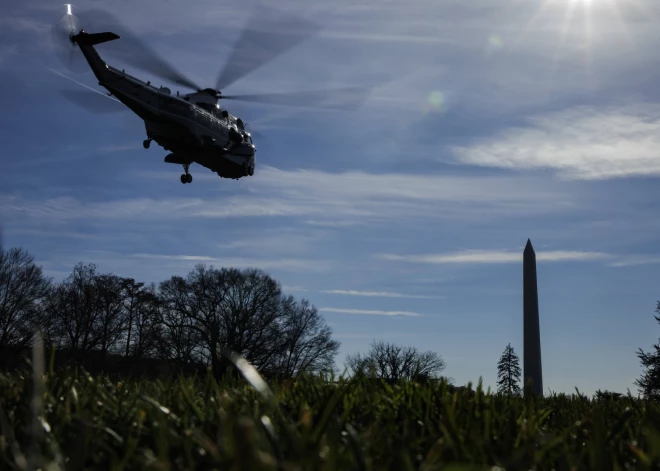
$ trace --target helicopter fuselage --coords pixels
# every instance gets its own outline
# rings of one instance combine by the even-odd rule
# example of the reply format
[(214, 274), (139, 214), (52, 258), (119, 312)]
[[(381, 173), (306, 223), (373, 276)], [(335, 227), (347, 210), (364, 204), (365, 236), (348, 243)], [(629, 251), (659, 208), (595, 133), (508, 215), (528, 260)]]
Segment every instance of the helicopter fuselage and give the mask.
[[(75, 39), (101, 86), (105, 88), (118, 100), (130, 109), (144, 121), (147, 135), (145, 146), (152, 140), (171, 153), (165, 158), (165, 162), (182, 164), (187, 171), (189, 164), (196, 163), (203, 166), (223, 177), (236, 179), (253, 174), (255, 166), (255, 147), (241, 120), (218, 107), (210, 93), (203, 91), (183, 96), (172, 95), (170, 89), (163, 87), (158, 88), (111, 66), (103, 61), (93, 46), (94, 40), (86, 40), (85, 35), (90, 38), (98, 35), (83, 33), (76, 35)], [(194, 101), (197, 97), (199, 104)]]

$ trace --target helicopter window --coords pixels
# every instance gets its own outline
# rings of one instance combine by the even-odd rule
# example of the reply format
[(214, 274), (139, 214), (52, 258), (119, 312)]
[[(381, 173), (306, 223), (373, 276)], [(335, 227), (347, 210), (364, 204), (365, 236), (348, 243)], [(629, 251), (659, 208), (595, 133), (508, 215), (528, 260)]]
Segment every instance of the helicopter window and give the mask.
[(207, 103), (197, 103), (197, 106), (209, 112), (210, 113), (212, 113), (217, 110), (216, 105), (215, 105)]

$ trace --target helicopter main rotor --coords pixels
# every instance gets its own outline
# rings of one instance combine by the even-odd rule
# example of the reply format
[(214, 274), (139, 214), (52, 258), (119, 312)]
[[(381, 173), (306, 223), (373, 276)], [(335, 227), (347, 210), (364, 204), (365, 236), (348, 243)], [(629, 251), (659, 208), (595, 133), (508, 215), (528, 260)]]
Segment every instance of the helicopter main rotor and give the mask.
[[(121, 39), (109, 45), (103, 52), (152, 75), (201, 93), (206, 93), (218, 100), (226, 99), (249, 102), (289, 106), (349, 110), (356, 109), (366, 100), (368, 89), (361, 87), (348, 87), (339, 89), (303, 91), (280, 93), (224, 95), (221, 91), (248, 74), (260, 68), (320, 31), (320, 25), (296, 15), (279, 11), (269, 7), (262, 6), (254, 10), (230, 52), (227, 60), (219, 71), (214, 88), (200, 86), (173, 66), (125, 26), (111, 13), (98, 9), (92, 9), (82, 12), (71, 5), (67, 5), (69, 13), (53, 29), (53, 38), (60, 57), (71, 70), (78, 71), (74, 61), (77, 47), (69, 41), (64, 45), (64, 39), (85, 27), (87, 32), (112, 31), (118, 34)], [(73, 20), (69, 19), (72, 6), (75, 10), (75, 16), (83, 18)]]

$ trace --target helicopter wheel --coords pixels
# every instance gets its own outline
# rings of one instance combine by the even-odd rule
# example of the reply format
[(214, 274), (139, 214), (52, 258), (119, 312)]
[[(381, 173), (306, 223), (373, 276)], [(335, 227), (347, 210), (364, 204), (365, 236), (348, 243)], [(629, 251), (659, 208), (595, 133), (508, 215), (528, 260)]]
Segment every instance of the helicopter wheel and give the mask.
[(143, 147), (146, 149), (148, 149), (150, 146), (151, 139), (147, 139), (143, 141)]
[(254, 173), (254, 168), (253, 166), (246, 163), (243, 167), (244, 176), (252, 176)]

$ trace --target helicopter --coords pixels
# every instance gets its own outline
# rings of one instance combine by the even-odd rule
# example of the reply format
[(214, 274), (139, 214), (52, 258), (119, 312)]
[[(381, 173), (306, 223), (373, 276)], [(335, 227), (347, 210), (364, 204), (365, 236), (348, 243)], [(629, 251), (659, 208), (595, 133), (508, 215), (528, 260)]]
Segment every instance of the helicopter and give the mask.
[[(308, 20), (263, 6), (255, 11), (241, 33), (216, 81), (215, 87), (201, 87), (175, 69), (127, 30), (121, 35), (111, 31), (89, 32), (81, 18), (87, 15), (70, 4), (65, 4), (67, 10), (51, 31), (59, 57), (72, 69), (74, 55), (81, 53), (100, 85), (108, 91), (105, 96), (122, 104), (144, 121), (146, 136), (142, 147), (149, 149), (151, 142), (155, 142), (170, 153), (163, 158), (165, 163), (182, 165), (181, 183), (192, 183), (189, 167), (195, 163), (215, 173), (222, 178), (237, 179), (254, 175), (256, 147), (244, 121), (219, 105), (219, 100), (239, 100), (268, 104), (339, 109), (356, 109), (366, 97), (367, 89), (362, 87), (351, 87), (334, 90), (302, 91), (283, 93), (236, 95), (224, 95), (220, 90), (290, 49), (314, 33), (316, 25)], [(173, 92), (166, 86), (155, 86), (108, 64), (101, 57), (96, 48), (100, 44), (122, 40), (122, 36), (129, 39), (121, 57), (135, 66), (162, 78), (191, 89), (190, 93)], [(123, 30), (118, 21), (109, 13), (98, 10), (89, 10), (86, 14), (93, 14)], [(91, 102), (84, 96), (77, 103), (87, 107)]]

